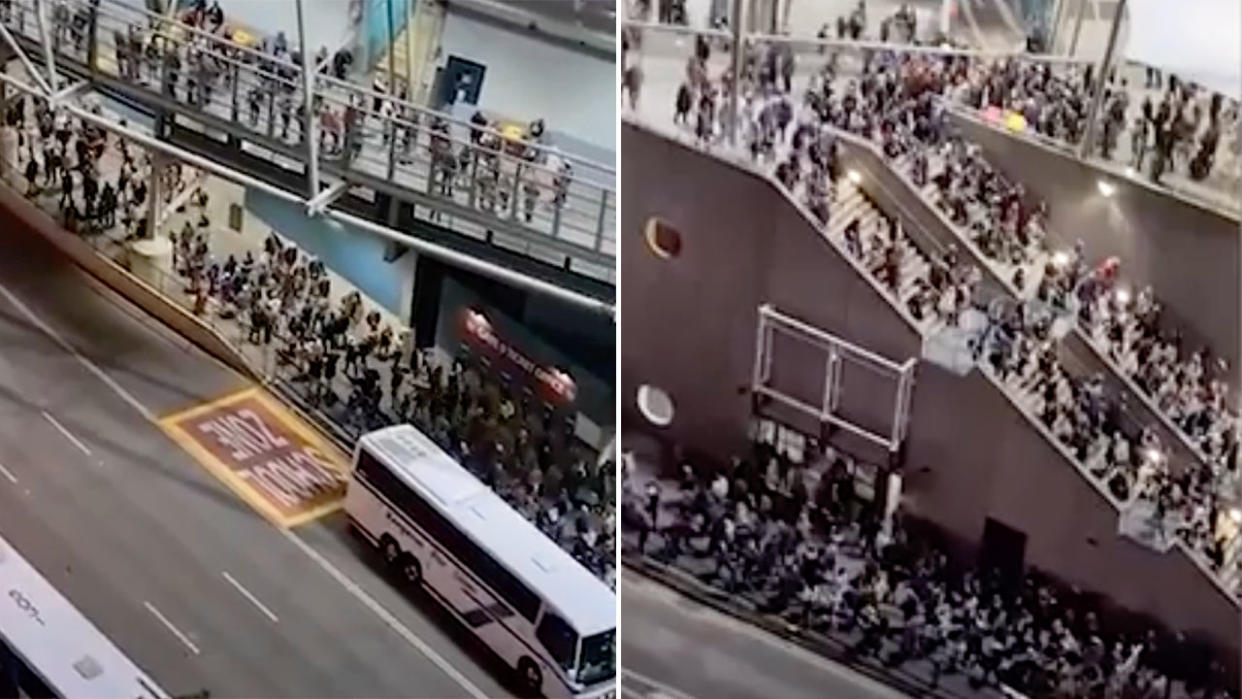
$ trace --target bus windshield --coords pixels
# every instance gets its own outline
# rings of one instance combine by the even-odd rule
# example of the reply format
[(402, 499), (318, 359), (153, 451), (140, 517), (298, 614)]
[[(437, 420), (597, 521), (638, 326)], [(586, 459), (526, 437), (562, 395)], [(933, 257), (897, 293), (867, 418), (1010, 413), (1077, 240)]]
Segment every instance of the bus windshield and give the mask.
[(611, 678), (615, 676), (615, 629), (583, 638), (580, 667), (577, 680), (586, 686)]

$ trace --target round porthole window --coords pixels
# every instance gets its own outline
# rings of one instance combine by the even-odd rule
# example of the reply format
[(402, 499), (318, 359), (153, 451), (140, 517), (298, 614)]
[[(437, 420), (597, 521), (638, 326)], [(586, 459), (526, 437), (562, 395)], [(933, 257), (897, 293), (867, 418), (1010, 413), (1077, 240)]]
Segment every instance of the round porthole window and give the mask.
[(637, 405), (644, 418), (654, 425), (664, 427), (670, 424), (674, 415), (674, 404), (668, 393), (657, 387), (649, 385), (641, 385), (637, 393)]
[(651, 217), (647, 222), (644, 228), (644, 237), (647, 247), (653, 254), (662, 259), (671, 259), (678, 256), (682, 249), (682, 239), (680, 233), (668, 223), (657, 217)]

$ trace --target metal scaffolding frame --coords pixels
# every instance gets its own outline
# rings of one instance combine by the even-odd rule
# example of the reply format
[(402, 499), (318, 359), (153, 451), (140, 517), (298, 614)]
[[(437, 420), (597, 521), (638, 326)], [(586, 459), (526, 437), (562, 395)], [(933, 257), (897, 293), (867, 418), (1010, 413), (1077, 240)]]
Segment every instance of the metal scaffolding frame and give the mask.
[[(814, 418), (820, 422), (845, 430), (894, 453), (898, 452), (907, 434), (917, 359), (911, 357), (900, 363), (882, 356), (796, 318), (778, 311), (770, 303), (759, 307), (754, 361), (751, 386), (753, 394), (769, 398)], [(840, 412), (844, 367), (849, 360), (896, 378), (891, 427), (887, 434), (880, 434), (844, 417)], [(826, 352), (825, 375), (819, 405), (811, 404), (771, 386), (774, 342), (776, 333), (783, 333)]]

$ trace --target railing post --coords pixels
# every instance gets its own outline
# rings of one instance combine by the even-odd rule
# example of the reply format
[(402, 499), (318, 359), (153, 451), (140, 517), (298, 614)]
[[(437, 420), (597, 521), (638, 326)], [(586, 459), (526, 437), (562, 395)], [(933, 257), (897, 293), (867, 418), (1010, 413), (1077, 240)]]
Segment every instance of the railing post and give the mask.
[(557, 200), (560, 198), (555, 186), (554, 185), (552, 193), (553, 214), (552, 231), (552, 237), (557, 239), (562, 218), (562, 210), (565, 203)]
[(478, 179), (478, 164), (479, 156), (477, 144), (471, 147), (471, 171), (470, 182), (469, 203), (470, 209), (475, 209), (477, 201)]
[(231, 110), (231, 121), (235, 123), (239, 122), (239, 107), (238, 103), (239, 89), (240, 70), (237, 63), (232, 63)]
[[(269, 100), (269, 109), (267, 129), (267, 135), (270, 139), (274, 136), (276, 116), (275, 113), (275, 104), (276, 100), (275, 95), (277, 85), (273, 84), (273, 89), (268, 90)], [(267, 78), (259, 78), (263, 80)]]
[(523, 165), (519, 162), (515, 172), (514, 182), (510, 199), (511, 207), (509, 219), (513, 220), (516, 218), (519, 208), (522, 204), (519, 201), (519, 192), (523, 169)]
[[(396, 122), (390, 117), (385, 123), (381, 124), (381, 134), (384, 129), (388, 129), (389, 135), (387, 167), (387, 175), (386, 180), (390, 182), (394, 181), (397, 156), (397, 145), (398, 135)], [(384, 118), (381, 112), (381, 119)]]
[(596, 230), (596, 238), (594, 248), (597, 252), (602, 250), (602, 246), (604, 237), (604, 229), (607, 217), (606, 215), (610, 193), (609, 189), (602, 189), (601, 203)]
[(91, 0), (89, 7), (89, 26), (87, 44), (87, 60), (88, 68), (93, 78), (97, 77), (98, 71), (97, 61), (98, 57), (97, 36), (98, 10), (99, 0)]

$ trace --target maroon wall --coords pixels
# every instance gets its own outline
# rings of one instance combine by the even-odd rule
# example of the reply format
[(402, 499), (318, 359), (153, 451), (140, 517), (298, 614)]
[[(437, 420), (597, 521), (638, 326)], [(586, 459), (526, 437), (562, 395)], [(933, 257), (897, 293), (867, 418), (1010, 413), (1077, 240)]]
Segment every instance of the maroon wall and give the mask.
[[(622, 310), (622, 419), (633, 419), (637, 387), (650, 383), (670, 393), (677, 411), (667, 435), (682, 444), (701, 445), (709, 452), (724, 458), (743, 447), (751, 406), (748, 390), (755, 351), (758, 307), (764, 303), (897, 360), (918, 355), (920, 340), (898, 314), (821, 238), (781, 194), (758, 177), (629, 125), (623, 125), (625, 139), (621, 234)], [(660, 259), (648, 250), (643, 237), (644, 224), (656, 215), (681, 232), (682, 250), (674, 259)]]
[(1178, 549), (1162, 555), (1117, 534), (1117, 512), (996, 388), (976, 370), (963, 379), (923, 363), (915, 391), (904, 471), (903, 507), (911, 514), (931, 521), (965, 544), (979, 543), (988, 516), (1026, 534), (1025, 562), (1085, 590), (1103, 591), (1120, 607), (1150, 614), (1173, 628), (1209, 635), (1236, 659), (1239, 652), (1239, 611)]
[[(648, 382), (669, 392), (677, 408), (672, 424), (658, 433), (687, 448), (725, 459), (743, 450), (752, 406), (747, 392), (756, 343), (757, 307), (763, 302), (895, 360), (919, 355), (920, 339), (899, 316), (772, 186), (756, 176), (628, 124), (624, 128), (622, 264), (622, 417), (626, 430), (644, 426), (633, 405), (638, 386)], [(1160, 555), (1116, 535), (1116, 512), (978, 371), (963, 379), (923, 362), (917, 373), (905, 466), (904, 506), (911, 514), (932, 521), (967, 546), (977, 545), (987, 516), (1027, 533), (1026, 562), (1084, 588), (1105, 591), (1125, 607), (1150, 612), (1171, 626), (1207, 633), (1238, 656), (1238, 610), (1180, 553)], [(660, 259), (646, 248), (642, 228), (650, 216), (658, 216), (680, 231), (683, 249), (674, 259)], [(815, 353), (791, 353), (779, 372), (782, 385), (795, 385), (800, 375), (813, 387), (823, 376)], [(845, 398), (862, 414), (882, 415), (891, 408), (892, 394), (878, 389)]]

